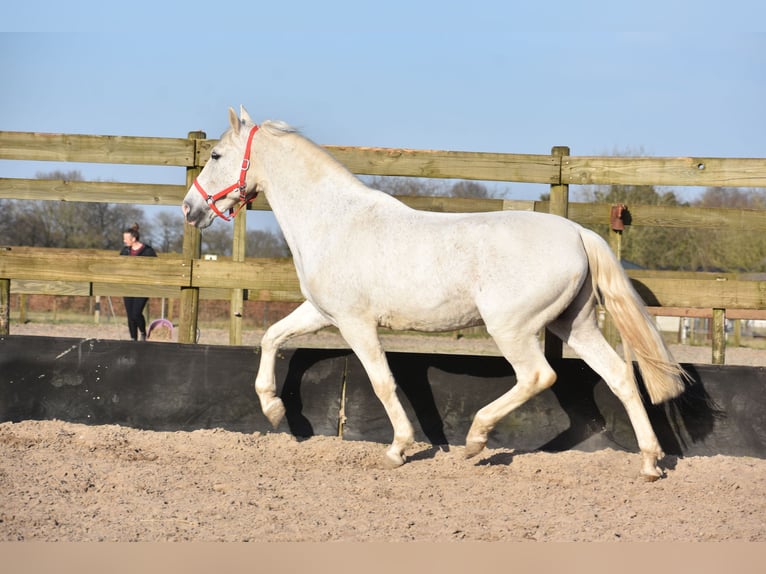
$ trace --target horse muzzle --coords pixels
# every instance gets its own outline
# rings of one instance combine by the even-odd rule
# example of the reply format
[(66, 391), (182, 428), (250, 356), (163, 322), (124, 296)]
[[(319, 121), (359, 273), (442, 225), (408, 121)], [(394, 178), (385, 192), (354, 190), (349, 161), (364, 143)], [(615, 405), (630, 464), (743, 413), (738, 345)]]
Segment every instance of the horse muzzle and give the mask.
[(182, 207), (185, 223), (198, 228), (202, 229), (210, 225), (212, 221), (211, 217), (205, 218), (207, 210), (196, 208), (196, 209), (186, 201), (183, 201)]

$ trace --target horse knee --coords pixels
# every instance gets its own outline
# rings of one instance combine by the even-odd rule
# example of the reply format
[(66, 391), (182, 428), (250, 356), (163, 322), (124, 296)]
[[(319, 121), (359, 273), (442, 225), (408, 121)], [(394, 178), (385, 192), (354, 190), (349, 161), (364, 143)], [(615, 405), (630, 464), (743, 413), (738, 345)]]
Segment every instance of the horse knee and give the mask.
[(278, 342), (276, 337), (271, 333), (271, 329), (267, 329), (262, 338), (260, 344), (261, 349), (261, 353), (275, 353), (278, 349)]

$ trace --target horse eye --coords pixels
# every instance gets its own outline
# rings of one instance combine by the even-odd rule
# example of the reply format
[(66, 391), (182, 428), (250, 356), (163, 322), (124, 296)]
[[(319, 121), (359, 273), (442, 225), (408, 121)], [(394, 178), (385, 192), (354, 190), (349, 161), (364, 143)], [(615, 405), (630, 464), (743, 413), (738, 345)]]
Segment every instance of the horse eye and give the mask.
[(214, 150), (211, 152), (211, 156), (210, 156), (212, 160), (216, 160), (220, 159), (221, 155), (222, 154), (220, 154)]

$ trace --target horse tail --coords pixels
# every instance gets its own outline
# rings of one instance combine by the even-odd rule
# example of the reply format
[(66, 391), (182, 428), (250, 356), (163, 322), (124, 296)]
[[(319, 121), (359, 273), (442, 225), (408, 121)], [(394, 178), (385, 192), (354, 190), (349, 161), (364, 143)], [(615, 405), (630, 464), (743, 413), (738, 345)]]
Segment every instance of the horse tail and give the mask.
[[(653, 320), (647, 311), (644, 303), (633, 287), (624, 270), (607, 243), (596, 233), (583, 228), (580, 233), (588, 259), (595, 295), (605, 307), (615, 324), (622, 340), (624, 357), (628, 365), (632, 365), (632, 356), (636, 359), (651, 402), (657, 404), (680, 395), (684, 389), (684, 379), (688, 380), (689, 376), (672, 356)], [(629, 372), (633, 375), (632, 367)]]

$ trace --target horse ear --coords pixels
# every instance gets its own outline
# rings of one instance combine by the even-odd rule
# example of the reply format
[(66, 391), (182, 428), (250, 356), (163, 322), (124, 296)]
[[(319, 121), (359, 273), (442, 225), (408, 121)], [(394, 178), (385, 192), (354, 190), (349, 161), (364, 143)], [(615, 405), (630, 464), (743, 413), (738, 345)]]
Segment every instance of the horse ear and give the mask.
[(240, 122), (238, 118), (234, 109), (229, 106), (229, 120), (231, 127), (235, 133), (238, 133), (240, 128)]
[(245, 124), (250, 123), (250, 124), (254, 123), (243, 105), (241, 105), (240, 108), (240, 118)]

